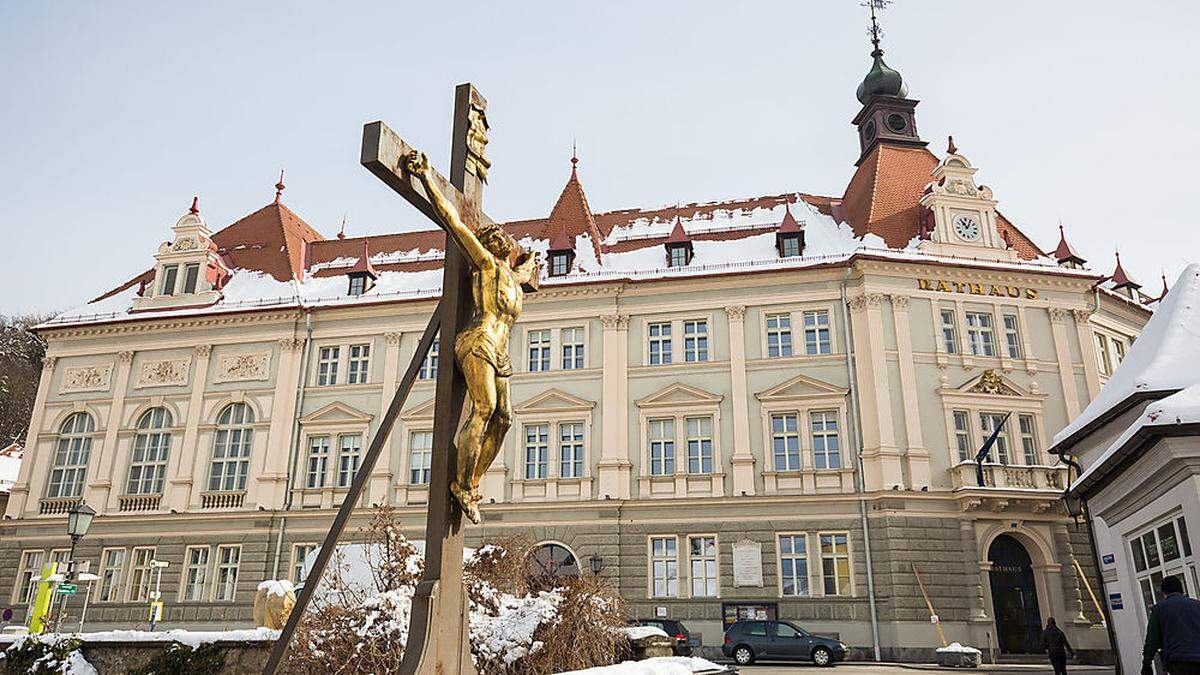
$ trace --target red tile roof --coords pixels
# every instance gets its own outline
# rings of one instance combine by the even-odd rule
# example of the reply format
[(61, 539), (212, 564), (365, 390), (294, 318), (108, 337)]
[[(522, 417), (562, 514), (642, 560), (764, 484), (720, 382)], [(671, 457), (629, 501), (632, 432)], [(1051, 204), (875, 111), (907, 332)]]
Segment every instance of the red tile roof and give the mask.
[(1068, 262), (1079, 264), (1086, 262), (1082, 257), (1065, 238), (1065, 232), (1063, 227), (1060, 222), (1059, 226), (1060, 234), (1060, 240), (1054, 252), (1054, 257), (1059, 263)]

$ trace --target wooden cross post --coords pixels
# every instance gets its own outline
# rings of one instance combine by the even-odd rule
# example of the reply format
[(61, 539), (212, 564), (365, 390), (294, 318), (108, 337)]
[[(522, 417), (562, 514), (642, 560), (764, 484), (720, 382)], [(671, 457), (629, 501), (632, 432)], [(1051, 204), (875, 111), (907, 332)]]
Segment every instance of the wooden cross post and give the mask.
[[(467, 606), (462, 567), (463, 538), (461, 510), (449, 493), (458, 454), (453, 442), (466, 394), (465, 382), (453, 356), (454, 338), (473, 316), (469, 270), (461, 250), (446, 238), (441, 301), (399, 386), (314, 563), (300, 595), (263, 671), (265, 675), (275, 674), (343, 530), (434, 339), (440, 332), (443, 348), (436, 381), (435, 416), (426, 531), (424, 572), (413, 599), (409, 635), (400, 672), (407, 674), (469, 675), (476, 673), (470, 657)], [(491, 221), (479, 208), (488, 164), (483, 154), (486, 102), (470, 83), (456, 87), (450, 176), (448, 180), (429, 169), (430, 178), (453, 204), (465, 223), (474, 229)], [(404, 162), (412, 148), (380, 120), (364, 125), (361, 164), (433, 221), (445, 229), (419, 178), (408, 173)]]

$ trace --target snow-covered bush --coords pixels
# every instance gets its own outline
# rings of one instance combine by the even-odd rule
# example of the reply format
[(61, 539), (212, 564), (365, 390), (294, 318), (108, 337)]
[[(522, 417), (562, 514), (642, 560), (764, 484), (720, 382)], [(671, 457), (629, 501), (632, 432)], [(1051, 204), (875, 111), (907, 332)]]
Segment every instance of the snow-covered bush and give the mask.
[(97, 671), (84, 658), (80, 651), (81, 641), (77, 638), (62, 634), (47, 634), (45, 635), (23, 635), (13, 642), (0, 656), (0, 664), (7, 673), (27, 673), (31, 675), (53, 674), (62, 675), (96, 675)]

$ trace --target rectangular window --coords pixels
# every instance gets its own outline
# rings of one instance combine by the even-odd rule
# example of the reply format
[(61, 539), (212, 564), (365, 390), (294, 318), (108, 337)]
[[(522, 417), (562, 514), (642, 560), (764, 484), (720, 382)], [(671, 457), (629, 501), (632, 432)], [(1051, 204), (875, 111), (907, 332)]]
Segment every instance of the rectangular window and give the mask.
[(562, 369), (582, 369), (584, 365), (584, 330), (581, 326), (571, 328), (565, 328), (560, 331), (562, 365)]
[(692, 474), (701, 474), (712, 473), (713, 465), (712, 417), (694, 417), (684, 419), (687, 434), (688, 472)]
[(210, 549), (206, 547), (188, 547), (185, 553), (183, 577), (183, 590), (181, 600), (190, 601), (199, 601), (204, 599), (207, 580), (209, 555)]
[(174, 295), (177, 281), (178, 269), (178, 265), (167, 265), (163, 267), (163, 277), (162, 284), (160, 288), (160, 294), (166, 296)]
[(767, 355), (772, 358), (779, 357), (788, 357), (792, 355), (791, 314), (781, 313), (779, 314), (767, 314), (766, 319), (767, 343)]
[(805, 348), (806, 355), (831, 354), (831, 342), (829, 322), (829, 314), (827, 310), (818, 310), (816, 311), (804, 311), (803, 316)]
[(551, 332), (547, 329), (541, 330), (532, 330), (528, 332), (529, 372), (544, 372), (550, 369)]
[(193, 263), (185, 266), (183, 293), (187, 294), (196, 293), (200, 268), (199, 264)]
[(650, 464), (650, 473), (657, 476), (666, 475), (671, 475), (675, 473), (675, 422), (674, 418), (649, 420)]
[(706, 320), (691, 320), (683, 322), (684, 338), (684, 354), (686, 362), (702, 362), (708, 360), (708, 328)]
[[(1186, 594), (1194, 594), (1197, 582), (1196, 565), (1183, 516), (1174, 516), (1156, 523), (1129, 540), (1135, 572), (1135, 577), (1141, 592), (1141, 599), (1147, 610), (1156, 602), (1164, 598), (1159, 588), (1166, 577), (1178, 577), (1183, 584)], [(1186, 574), (1191, 569), (1191, 592)]]
[(366, 292), (366, 276), (358, 274), (349, 277), (349, 282), (348, 295), (353, 296), (359, 296)]
[(126, 549), (122, 548), (103, 549), (101, 558), (99, 587), (96, 598), (98, 602), (120, 602), (120, 595), (124, 578), (126, 559)]
[(680, 267), (687, 266), (688, 262), (688, 251), (686, 247), (682, 246), (673, 246), (669, 248), (669, 267)]
[(794, 413), (783, 413), (771, 415), (772, 445), (775, 471), (795, 471), (801, 469), (800, 442), (798, 428), (798, 415)]
[(22, 552), (21, 560), (17, 580), (17, 584), (14, 590), (14, 604), (25, 605), (32, 601), (35, 594), (35, 584), (41, 577), (43, 562), (46, 554), (41, 550), (28, 550)]
[(954, 310), (945, 309), (940, 311), (941, 323), (941, 331), (943, 347), (947, 354), (957, 354), (959, 349), (958, 342), (956, 315)]
[(993, 318), (990, 313), (980, 312), (966, 312), (966, 321), (970, 351), (973, 356), (984, 356), (991, 357), (996, 355), (994, 331), (993, 326)]
[(338, 364), (340, 352), (340, 348), (336, 346), (330, 347), (320, 347), (318, 355), (318, 363), (317, 386), (328, 386), (337, 384), (338, 368)]
[(217, 583), (215, 597), (216, 601), (233, 601), (235, 598), (241, 549), (240, 545), (217, 546), (217, 570), (216, 579)]
[(783, 596), (805, 597), (810, 596), (806, 534), (778, 535), (780, 561), (781, 592)]
[[(997, 437), (996, 441), (990, 453), (991, 461), (1006, 464), (1010, 464), (1010, 456), (1007, 430), (1002, 430)], [(1003, 423), (1005, 419), (1005, 414), (982, 412), (980, 416), (981, 443), (985, 443), (997, 426)]]
[(1099, 333), (1094, 333), (1097, 360), (1099, 369), (1101, 375), (1110, 375), (1112, 371), (1112, 365), (1108, 347), (1108, 337)]
[(813, 450), (814, 468), (819, 469), (836, 469), (841, 468), (840, 445), (838, 425), (838, 415), (836, 411), (815, 411), (810, 414), (812, 446)]
[(652, 597), (678, 597), (678, 570), (677, 537), (671, 537), (652, 537), (650, 541), (651, 561)]
[(689, 555), (688, 559), (690, 571), (691, 597), (716, 597), (718, 580), (717, 547), (716, 538), (712, 536), (696, 536), (688, 538)]
[(846, 595), (850, 595), (850, 566), (848, 546), (848, 535), (844, 533), (819, 535), (822, 564), (821, 569), (824, 596)]
[(429, 431), (415, 431), (410, 434), (410, 485), (424, 485), (430, 483), (430, 474), (433, 438), (433, 433)]
[(566, 254), (555, 254), (551, 256), (551, 276), (562, 276), (568, 274), (570, 270), (570, 256)]
[(525, 479), (544, 479), (548, 477), (549, 431), (549, 424), (530, 424), (525, 426)]
[(967, 411), (957, 410), (952, 411), (956, 446), (960, 462), (974, 459), (973, 448), (971, 447), (969, 425), (969, 415)]
[(1021, 358), (1021, 347), (1017, 316), (1012, 314), (1005, 314), (1002, 318), (1005, 337), (1005, 345), (1007, 352), (1009, 358), (1017, 359)]
[(430, 349), (422, 363), (421, 367), (418, 374), (418, 379), (426, 380), (429, 379), (436, 379), (438, 366), (440, 343), (440, 338), (435, 338), (432, 343)]
[(358, 344), (349, 346), (348, 378), (347, 379), (348, 384), (363, 384), (368, 381), (368, 377), (370, 354), (371, 348), (370, 344)]
[(309, 556), (319, 550), (319, 545), (315, 544), (294, 544), (293, 548), (291, 570), (291, 580), (294, 585), (300, 585), (307, 577), (308, 571), (306, 563)]
[(583, 476), (584, 448), (584, 424), (580, 422), (569, 422), (559, 424), (559, 450), (560, 460), (559, 475), (563, 478), (578, 478)]
[(349, 487), (353, 481), (358, 469), (361, 457), (362, 436), (358, 434), (339, 435), (340, 450), (339, 448), (337, 487)]
[(152, 579), (152, 570), (150, 563), (155, 557), (155, 547), (136, 547), (131, 550), (128, 598), (128, 602), (145, 602), (149, 597)]
[(1035, 421), (1033, 416), (1028, 414), (1022, 414), (1018, 416), (1018, 426), (1024, 462), (1027, 465), (1036, 465), (1040, 463), (1038, 456), (1037, 438), (1035, 430)]
[(648, 331), (649, 365), (655, 365), (672, 364), (672, 327), (670, 322), (648, 324)]
[(309, 448), (305, 487), (311, 489), (325, 487), (328, 470), (330, 448), (330, 436), (311, 436), (309, 440)]
[(1114, 349), (1114, 367), (1119, 365), (1124, 360), (1126, 352), (1125, 343), (1119, 339), (1113, 338), (1112, 341), (1112, 345)]
[(784, 236), (780, 238), (781, 250), (781, 257), (794, 257), (799, 256), (801, 252), (800, 247), (800, 240), (798, 236)]

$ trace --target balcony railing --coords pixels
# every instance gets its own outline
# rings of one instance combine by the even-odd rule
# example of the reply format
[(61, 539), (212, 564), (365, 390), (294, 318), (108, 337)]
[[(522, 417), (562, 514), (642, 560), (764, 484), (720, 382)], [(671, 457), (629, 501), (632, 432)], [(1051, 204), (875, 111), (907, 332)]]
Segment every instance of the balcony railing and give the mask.
[(206, 492), (201, 494), (201, 508), (217, 510), (222, 509), (237, 509), (242, 508), (245, 500), (246, 492)]
[[(984, 488), (1042, 490), (1059, 491), (1063, 490), (1063, 482), (1067, 466), (1021, 465), (1004, 465), (988, 463), (983, 466)], [(958, 488), (979, 488), (975, 462), (963, 462), (951, 468), (953, 487)]]
[(67, 498), (45, 498), (40, 501), (39, 512), (40, 515), (60, 515), (65, 514), (81, 502), (81, 498), (77, 497), (71, 497)]
[(160, 509), (161, 495), (121, 495), (119, 498), (119, 511), (132, 513), (156, 511)]

